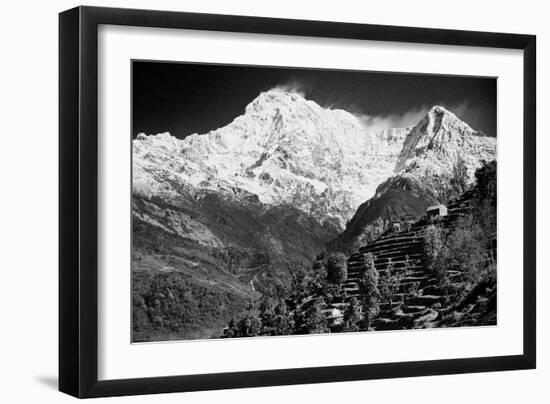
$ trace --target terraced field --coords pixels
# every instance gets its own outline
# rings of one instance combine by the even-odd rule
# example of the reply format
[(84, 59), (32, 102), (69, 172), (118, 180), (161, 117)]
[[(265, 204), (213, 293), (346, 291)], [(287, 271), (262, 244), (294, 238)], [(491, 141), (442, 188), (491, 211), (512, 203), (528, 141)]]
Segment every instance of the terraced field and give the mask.
[[(446, 229), (450, 230), (454, 228), (459, 218), (467, 213), (470, 208), (471, 193), (466, 193), (448, 205), (447, 216), (432, 219), (425, 216), (404, 230), (396, 232), (387, 232), (373, 242), (363, 247), (355, 254), (351, 255), (348, 261), (348, 277), (342, 288), (346, 291), (345, 298), (338, 302), (328, 305), (327, 309), (336, 308), (343, 312), (349, 304), (352, 297), (357, 297), (360, 301), (359, 286), (359, 279), (363, 270), (365, 255), (369, 253), (373, 255), (375, 267), (381, 277), (385, 276), (389, 269), (399, 280), (397, 290), (391, 302), (381, 303), (379, 316), (372, 322), (372, 328), (376, 330), (390, 330), (414, 328), (427, 328), (438, 326), (444, 314), (448, 313), (451, 308), (457, 302), (449, 302), (444, 290), (438, 285), (438, 281), (432, 272), (426, 268), (424, 252), (426, 228), (434, 222)], [(449, 271), (448, 276), (451, 282), (457, 284), (462, 281), (462, 274), (457, 271)], [(466, 309), (474, 309), (475, 301), (471, 306)]]

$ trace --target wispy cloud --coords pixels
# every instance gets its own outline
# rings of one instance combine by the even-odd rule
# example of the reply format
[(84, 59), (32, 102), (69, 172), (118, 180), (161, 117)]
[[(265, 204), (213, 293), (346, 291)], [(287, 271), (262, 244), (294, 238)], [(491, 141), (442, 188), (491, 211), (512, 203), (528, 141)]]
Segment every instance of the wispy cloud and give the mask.
[(272, 88), (272, 90), (278, 90), (296, 93), (301, 95), (302, 97), (306, 97), (308, 92), (308, 85), (305, 83), (296, 79), (291, 79), (284, 83), (279, 84)]
[(466, 102), (451, 104), (442, 102), (438, 102), (431, 105), (423, 105), (419, 107), (413, 108), (403, 113), (392, 113), (376, 115), (362, 114), (357, 115), (365, 124), (370, 131), (376, 132), (387, 129), (394, 128), (402, 128), (416, 125), (428, 112), (434, 105), (440, 105), (455, 114), (459, 118), (468, 122), (476, 119), (479, 113), (477, 109), (472, 106), (470, 102)]
[(371, 132), (378, 132), (387, 129), (408, 127), (416, 124), (424, 117), (431, 107), (425, 106), (418, 108), (414, 108), (401, 114), (393, 113), (378, 115), (374, 115), (362, 114), (357, 116), (365, 123), (365, 125)]
[[(458, 103), (436, 102), (429, 105), (425, 104), (413, 107), (406, 111), (399, 113), (391, 112), (380, 114), (369, 114), (361, 105), (356, 102), (350, 102), (347, 96), (335, 97), (333, 94), (331, 99), (327, 99), (324, 95), (322, 100), (314, 100), (324, 108), (329, 109), (342, 109), (354, 115), (360, 119), (370, 131), (375, 132), (393, 128), (403, 128), (415, 125), (423, 118), (434, 105), (440, 105), (452, 112), (461, 119), (469, 123), (477, 122), (479, 117), (480, 111), (469, 101)], [(273, 89), (297, 93), (306, 98), (310, 95), (315, 92), (311, 83), (293, 78), (285, 82), (277, 85)]]

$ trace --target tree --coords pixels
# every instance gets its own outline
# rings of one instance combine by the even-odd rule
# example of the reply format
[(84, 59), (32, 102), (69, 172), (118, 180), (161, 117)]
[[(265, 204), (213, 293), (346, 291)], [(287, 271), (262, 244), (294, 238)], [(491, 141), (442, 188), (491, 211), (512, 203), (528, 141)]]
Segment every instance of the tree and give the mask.
[[(473, 201), (473, 212), (475, 221), (479, 224), (484, 231), (486, 236), (487, 250), (496, 250), (496, 227), (497, 181), (496, 177), (497, 165), (495, 160), (491, 162), (483, 164), (475, 173), (476, 181), (475, 191)], [(496, 253), (493, 258), (496, 260)]]
[[(458, 220), (454, 230), (447, 236), (444, 244), (440, 250), (434, 264), (438, 278), (442, 286), (446, 288), (449, 294), (457, 294), (469, 289), (475, 284), (480, 281), (488, 264), (486, 233), (475, 221), (472, 215), (468, 215)], [(461, 285), (453, 285), (449, 276), (449, 271), (456, 271), (462, 275), (463, 281)]]
[(468, 168), (464, 159), (459, 155), (456, 162), (454, 163), (449, 177), (445, 176), (434, 178), (436, 191), (435, 194), (436, 199), (441, 203), (446, 203), (450, 200), (457, 197), (467, 190), (470, 178), (468, 172)]
[(424, 263), (426, 268), (434, 272), (437, 270), (437, 263), (441, 249), (443, 248), (444, 241), (444, 237), (443, 230), (440, 226), (430, 225), (426, 227), (424, 237)]
[(331, 283), (335, 285), (339, 286), (347, 280), (347, 258), (343, 253), (339, 252), (330, 255), (327, 259), (326, 265), (327, 273), (327, 280)]
[(378, 314), (380, 310), (379, 306), (380, 304), (379, 277), (374, 263), (374, 259), (371, 253), (369, 253), (364, 256), (363, 272), (359, 282), (359, 288), (362, 299), (364, 328), (368, 330), (370, 327), (372, 321)]
[(248, 312), (238, 321), (237, 326), (237, 331), (233, 337), (251, 337), (259, 335), (261, 330), (261, 321), (257, 315), (252, 312)]
[(259, 332), (260, 335), (289, 335), (294, 333), (294, 322), (292, 314), (283, 298), (279, 300), (263, 296), (260, 301), (258, 308), (259, 312), (259, 317), (261, 324), (261, 329)]
[(288, 308), (287, 303), (281, 300), (275, 308), (274, 327), (275, 335), (289, 335), (294, 334), (294, 329), (295, 323), (292, 314)]
[[(424, 263), (427, 269), (433, 273), (438, 285), (445, 293), (445, 298), (448, 302), (454, 295), (451, 281), (449, 277), (450, 264), (449, 259), (449, 249), (447, 245), (447, 237), (444, 230), (438, 226), (431, 225), (426, 228), (424, 239)], [(414, 295), (418, 290), (418, 285), (415, 292), (414, 288), (407, 291)]]
[(315, 274), (326, 274), (326, 255), (323, 251), (316, 256), (314, 262), (313, 260), (312, 268)]
[(290, 268), (291, 276), (291, 282), (290, 289), (289, 298), (292, 308), (296, 307), (308, 296), (309, 290), (308, 281), (305, 270), (301, 267), (294, 267)]
[(467, 190), (469, 179), (468, 168), (464, 159), (459, 155), (458, 158), (454, 165), (453, 165), (451, 177), (449, 182), (450, 184), (450, 188), (451, 196), (455, 197), (463, 193)]
[(492, 206), (496, 206), (497, 190), (497, 166), (496, 159), (488, 163), (483, 161), (483, 165), (475, 171), (477, 200), (487, 200)]
[(274, 300), (264, 295), (263, 295), (260, 301), (258, 309), (259, 311), (259, 316), (261, 324), (261, 328), (260, 333), (263, 335), (276, 335), (275, 316), (275, 304)]
[(316, 333), (323, 333), (327, 332), (327, 321), (325, 316), (322, 310), (324, 303), (323, 299), (319, 298), (314, 301), (312, 305), (306, 313), (305, 320), (305, 325), (307, 332), (311, 334)]
[(239, 332), (239, 330), (236, 322), (234, 318), (232, 318), (229, 323), (224, 335), (222, 336), (225, 338), (233, 338), (238, 336)]
[(352, 297), (344, 313), (344, 325), (346, 330), (351, 331), (358, 331), (360, 323), (362, 319), (361, 310), (360, 304), (356, 297)]
[(386, 268), (384, 275), (380, 277), (379, 282), (379, 288), (381, 301), (387, 302), (390, 306), (391, 309), (392, 303), (394, 297), (397, 292), (399, 286), (400, 280), (398, 276), (394, 274), (393, 265), (390, 260)]

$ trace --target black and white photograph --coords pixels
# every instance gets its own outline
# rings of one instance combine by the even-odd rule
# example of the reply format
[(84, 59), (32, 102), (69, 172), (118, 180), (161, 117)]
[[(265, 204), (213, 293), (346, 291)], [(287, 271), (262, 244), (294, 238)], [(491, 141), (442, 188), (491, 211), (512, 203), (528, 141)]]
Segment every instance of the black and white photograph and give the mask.
[(409, 404), (456, 404), (546, 402), (550, 377), (550, 317), (546, 314), (550, 301), (550, 192), (546, 173), (550, 171), (550, 120), (545, 116), (550, 107), (550, 26), (543, 1), (489, 2), (467, 0), (447, 6), (439, 0), (377, 2), (293, 0), (271, 2), (207, 0), (155, 1), (93, 0), (89, 6), (67, 0), (3, 3), (2, 88), (2, 277), (1, 403), (69, 404), (78, 399), (109, 399), (108, 403), (155, 404), (252, 404), (370, 402)]
[(132, 342), (342, 333), (497, 325), (497, 193), (496, 78), (166, 62), (132, 61)]

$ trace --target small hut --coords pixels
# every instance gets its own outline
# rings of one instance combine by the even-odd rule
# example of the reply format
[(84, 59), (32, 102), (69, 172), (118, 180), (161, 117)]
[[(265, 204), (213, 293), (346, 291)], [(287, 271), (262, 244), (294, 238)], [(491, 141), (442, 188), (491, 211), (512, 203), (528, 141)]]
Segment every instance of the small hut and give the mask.
[(447, 208), (446, 206), (442, 204), (437, 204), (439, 205), (434, 205), (427, 208), (426, 213), (429, 218), (431, 218), (442, 217), (447, 216)]
[(401, 222), (406, 230), (409, 231), (412, 226), (416, 221), (416, 219), (414, 215), (410, 214), (406, 214), (401, 217)]
[(401, 222), (397, 221), (396, 221), (392, 223), (392, 232), (396, 233), (401, 231)]
[(337, 326), (343, 324), (343, 319), (344, 317), (342, 313), (339, 309), (335, 308), (329, 308), (331, 309), (327, 309), (323, 310), (323, 312), (327, 321), (327, 326), (332, 327)]

